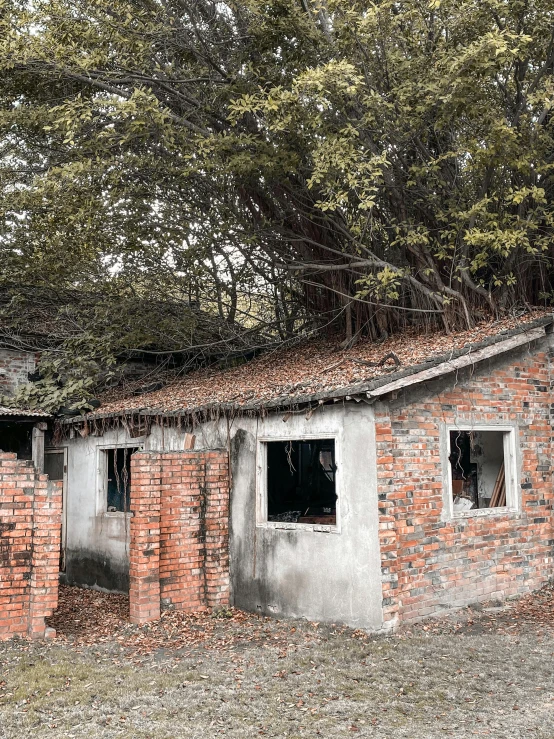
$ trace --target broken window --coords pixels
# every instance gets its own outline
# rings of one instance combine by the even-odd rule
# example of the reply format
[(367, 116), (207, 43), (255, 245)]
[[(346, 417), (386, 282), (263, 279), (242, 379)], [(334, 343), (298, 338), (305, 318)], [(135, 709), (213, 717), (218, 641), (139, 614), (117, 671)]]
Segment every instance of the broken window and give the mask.
[(449, 458), (451, 470), (453, 505), (454, 514), (471, 510), (504, 507), (511, 504), (512, 456), (510, 452), (510, 435), (514, 432), (499, 430), (460, 430), (456, 429), (449, 432)]
[(316, 440), (298, 440), (267, 442), (267, 521), (336, 525), (336, 478), (335, 441), (331, 439), (318, 439)]
[(116, 448), (104, 450), (107, 467), (106, 484), (106, 494), (107, 506), (106, 510), (109, 512), (128, 512), (130, 508), (131, 464), (131, 455), (139, 448)]

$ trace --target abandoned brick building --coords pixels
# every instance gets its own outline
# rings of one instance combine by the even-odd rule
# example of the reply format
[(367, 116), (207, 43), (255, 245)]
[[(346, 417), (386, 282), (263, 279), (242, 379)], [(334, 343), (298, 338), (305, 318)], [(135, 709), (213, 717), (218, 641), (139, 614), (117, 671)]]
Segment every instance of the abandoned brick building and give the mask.
[(375, 631), (473, 602), (520, 594), (540, 586), (551, 577), (554, 536), (552, 528), (552, 407), (553, 317), (545, 314), (534, 320), (506, 319), (455, 335), (396, 336), (379, 345), (361, 343), (341, 353), (320, 342), (268, 353), (236, 368), (197, 370), (153, 393), (106, 396), (100, 408), (87, 416), (62, 420), (46, 445), (46, 454), (58, 455), (64, 491), (63, 565), (68, 583), (130, 592), (132, 616), (137, 622), (155, 618), (163, 608), (195, 609), (227, 604), (266, 614), (342, 623)]

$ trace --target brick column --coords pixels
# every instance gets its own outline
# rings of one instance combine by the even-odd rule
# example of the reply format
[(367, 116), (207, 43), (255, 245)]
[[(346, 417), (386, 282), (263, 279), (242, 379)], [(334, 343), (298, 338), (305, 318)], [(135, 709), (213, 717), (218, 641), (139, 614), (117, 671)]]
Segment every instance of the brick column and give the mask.
[(160, 567), (161, 583), (161, 595), (164, 606), (191, 612), (205, 608), (203, 565), (204, 561), (204, 502), (203, 497), (204, 463), (202, 453), (195, 451), (164, 452), (162, 467), (162, 502)]
[(377, 479), (379, 522), (379, 537), (381, 557), (381, 565), (383, 625), (387, 629), (392, 629), (397, 625), (399, 608), (398, 593), (398, 552), (397, 527), (395, 515), (394, 477), (400, 473), (393, 471), (394, 458), (392, 454), (393, 440), (391, 422), (387, 410), (377, 407), (375, 417)]
[(131, 622), (140, 623), (159, 618), (161, 606), (189, 612), (229, 604), (228, 522), (229, 500), (228, 460), (226, 451), (204, 452), (190, 450), (158, 453), (138, 452), (131, 457), (131, 503), (130, 600)]
[(31, 572), (32, 542), (32, 513), (35, 473), (30, 463), (21, 463), (13, 453), (0, 453), (0, 639), (6, 639), (16, 635), (26, 635), (28, 627), (29, 597), (29, 584)]
[[(58, 599), (59, 565), (61, 539), (62, 483), (48, 480), (48, 475), (38, 474), (35, 482), (30, 593), (28, 633), (31, 637), (40, 638), (45, 636), (46, 628), (44, 619), (56, 610)], [(47, 634), (54, 637), (53, 629)]]
[(160, 516), (161, 494), (161, 454), (153, 452), (137, 452), (131, 456), (131, 498), (130, 507), (133, 514), (130, 527), (130, 621), (139, 624), (158, 619), (160, 615)]
[(40, 638), (46, 635), (45, 617), (51, 615), (57, 605), (62, 496), (61, 483), (49, 482), (47, 476), (38, 474), (30, 461), (18, 460), (15, 454), (0, 453), (0, 639), (27, 635)]
[(205, 475), (206, 495), (205, 518), (205, 567), (206, 589), (206, 604), (210, 607), (219, 607), (229, 604), (229, 478), (228, 455), (226, 451), (213, 451), (204, 453), (205, 461)]

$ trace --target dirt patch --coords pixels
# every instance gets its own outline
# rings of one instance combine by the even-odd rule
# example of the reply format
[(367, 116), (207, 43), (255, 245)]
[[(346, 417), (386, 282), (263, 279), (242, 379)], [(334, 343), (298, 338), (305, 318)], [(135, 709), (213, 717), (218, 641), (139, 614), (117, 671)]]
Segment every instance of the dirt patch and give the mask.
[(402, 628), (399, 633), (399, 637), (421, 634), (460, 634), (469, 635), (492, 634), (503, 634), (515, 636), (534, 633), (540, 637), (548, 634), (552, 637), (554, 630), (554, 585), (550, 584), (538, 591), (519, 598), (504, 602), (494, 601), (483, 603), (476, 603), (468, 607), (447, 613), (442, 617), (426, 620), (418, 624)]

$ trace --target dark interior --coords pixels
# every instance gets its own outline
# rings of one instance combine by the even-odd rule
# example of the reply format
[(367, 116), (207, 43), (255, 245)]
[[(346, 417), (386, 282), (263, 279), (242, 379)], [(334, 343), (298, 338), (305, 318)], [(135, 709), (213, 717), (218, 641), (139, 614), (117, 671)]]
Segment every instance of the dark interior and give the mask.
[(28, 460), (32, 460), (32, 434), (33, 422), (11, 421), (4, 420), (0, 422), (0, 450), (4, 452), (16, 453), (19, 459)]
[(290, 440), (292, 441), (267, 442), (267, 469), (268, 521), (332, 524), (336, 524), (336, 479), (335, 442), (332, 438), (306, 441)]
[(506, 505), (506, 487), (502, 432), (494, 431), (481, 431), (458, 430), (450, 432), (450, 461), (452, 473), (452, 490), (454, 502), (454, 510), (466, 510), (493, 507), (501, 507)]
[(107, 450), (108, 463), (107, 476), (107, 510), (110, 512), (128, 512), (130, 508), (131, 458), (132, 453), (138, 450), (135, 448), (119, 448)]

